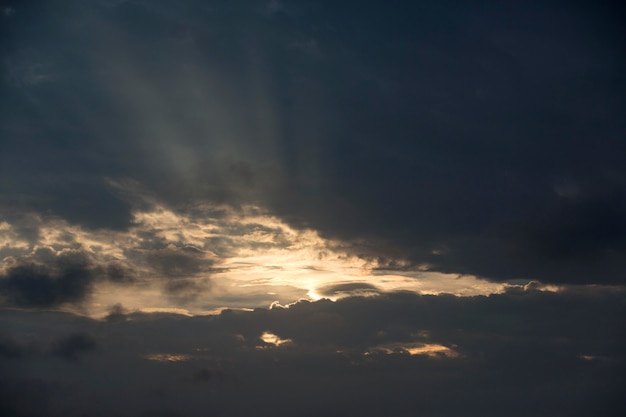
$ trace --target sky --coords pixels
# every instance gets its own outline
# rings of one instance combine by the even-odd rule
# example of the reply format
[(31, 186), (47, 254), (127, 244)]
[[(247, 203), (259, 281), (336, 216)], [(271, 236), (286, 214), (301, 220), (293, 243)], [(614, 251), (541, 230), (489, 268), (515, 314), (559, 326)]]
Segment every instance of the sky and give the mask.
[(497, 1), (153, 0), (0, 1), (0, 415), (13, 417), (98, 416), (182, 417), (205, 416), (624, 416), (623, 388), (626, 379), (626, 9), (615, 1)]

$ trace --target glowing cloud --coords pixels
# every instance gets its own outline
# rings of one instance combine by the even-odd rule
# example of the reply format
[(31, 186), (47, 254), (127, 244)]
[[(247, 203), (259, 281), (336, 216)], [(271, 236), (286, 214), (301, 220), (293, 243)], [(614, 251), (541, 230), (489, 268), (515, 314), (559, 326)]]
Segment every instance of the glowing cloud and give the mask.
[(281, 339), (280, 337), (273, 333), (269, 332), (265, 331), (267, 332), (263, 332), (260, 338), (264, 343), (276, 346), (276, 347), (293, 342), (291, 339)]
[(151, 361), (162, 362), (183, 362), (191, 360), (191, 355), (181, 354), (176, 354), (161, 353), (157, 354), (149, 354), (142, 357)]
[(79, 255), (94, 277), (81, 304), (81, 310), (93, 316), (104, 316), (113, 305), (120, 304), (130, 310), (175, 312), (185, 314), (201, 314), (225, 307), (240, 308), (267, 306), (275, 302), (284, 305), (303, 299), (314, 300), (324, 298), (335, 300), (349, 296), (371, 296), (390, 291), (408, 291), (426, 294), (450, 293), (462, 296), (502, 292), (508, 286), (481, 280), (475, 277), (438, 273), (421, 269), (383, 270), (377, 262), (350, 255), (341, 249), (341, 243), (320, 237), (314, 230), (297, 230), (253, 205), (236, 210), (225, 206), (196, 206), (192, 212), (177, 213), (153, 201), (147, 201), (148, 209), (134, 211), (133, 225), (127, 230), (88, 229), (57, 219), (40, 220), (38, 240), (30, 244), (6, 221), (0, 222), (0, 272), (25, 264), (44, 264), (63, 257), (70, 251)]
[(419, 343), (412, 343), (406, 344), (397, 343), (393, 344), (377, 345), (366, 352), (366, 356), (372, 353), (397, 354), (407, 353), (412, 356), (418, 355), (422, 355), (434, 358), (457, 358), (462, 356), (458, 352), (448, 347), (439, 344)]

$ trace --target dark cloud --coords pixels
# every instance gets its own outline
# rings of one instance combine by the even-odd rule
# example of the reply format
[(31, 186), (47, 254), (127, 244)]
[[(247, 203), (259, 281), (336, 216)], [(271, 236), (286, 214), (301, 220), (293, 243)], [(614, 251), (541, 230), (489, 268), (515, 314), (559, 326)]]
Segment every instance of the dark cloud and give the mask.
[(102, 228), (120, 230), (127, 228), (132, 220), (131, 205), (115, 194), (111, 187), (99, 180), (95, 179), (88, 182), (68, 181), (52, 190), (50, 194), (42, 204), (41, 211), (49, 210), (52, 214), (57, 215), (71, 222), (83, 225), (92, 228)]
[(78, 360), (79, 356), (86, 353), (92, 352), (96, 349), (97, 345), (96, 341), (92, 337), (87, 334), (81, 333), (74, 333), (58, 341), (52, 349), (52, 354), (56, 355), (68, 360), (73, 361)]
[(23, 348), (13, 341), (13, 340), (0, 336), (0, 356), (6, 358), (16, 358), (20, 356), (24, 353)]
[(185, 247), (179, 248), (171, 246), (166, 248), (152, 251), (146, 255), (146, 259), (153, 268), (160, 273), (170, 278), (184, 277), (196, 274), (211, 265), (211, 261), (206, 258), (204, 253), (196, 248), (190, 247)]
[(15, 210), (58, 216), (90, 228), (125, 229), (131, 224), (134, 199), (113, 187), (111, 181), (134, 181), (146, 193), (178, 210), (192, 210), (195, 203), (259, 204), (297, 227), (313, 227), (328, 237), (341, 239), (359, 256), (430, 264), (436, 270), (482, 275), (494, 280), (532, 278), (555, 282), (623, 282), (625, 172), (624, 75), (622, 8), (608, 3), (584, 4), (528, 2), (468, 4), (461, 2), (379, 5), (294, 2), (270, 8), (262, 2), (242, 1), (230, 6), (188, 1), (174, 7), (164, 2), (68, 3), (61, 9), (46, 0), (3, 17), (6, 39), (3, 54), (2, 176), (0, 182), (5, 204)]
[(219, 369), (215, 369), (211, 370), (206, 368), (202, 368), (194, 374), (193, 379), (196, 382), (203, 383), (207, 383), (216, 381), (219, 382), (223, 382), (226, 378), (223, 372)]
[[(11, 4), (0, 17), (0, 177), (2, 235), (21, 244), (1, 248), (0, 296), (4, 305), (41, 311), (3, 311), (0, 345), (0, 414), (13, 415), (363, 415), (623, 415), (619, 388), (625, 383), (624, 292), (626, 261), (626, 61), (624, 51), (624, 8), (611, 2), (385, 2), (236, 1), (225, 4), (201, 1), (64, 1)], [(487, 297), (421, 296), (402, 293), (297, 303), (289, 308), (225, 311), (220, 316), (196, 317), (129, 312), (117, 306), (103, 322), (40, 310), (82, 304), (102, 280), (117, 284), (156, 279), (171, 299), (182, 304), (206, 290), (220, 257), (233, 256), (238, 248), (289, 248), (289, 242), (278, 227), (224, 221), (251, 204), (296, 228), (316, 230), (342, 251), (376, 261), (384, 269), (429, 269), (502, 281), (518, 278), (566, 285), (559, 293), (542, 292), (540, 283)], [(192, 246), (174, 231), (137, 223), (136, 214), (159, 206), (192, 219), (221, 219), (213, 237)], [(81, 244), (76, 226), (93, 232), (134, 231), (132, 248), (113, 238), (126, 260), (96, 247), (89, 253)], [(319, 290), (328, 296), (378, 292), (368, 283), (330, 285)], [(49, 222), (68, 228), (50, 248), (45, 241)], [(272, 239), (245, 245), (245, 236), (258, 232)], [(612, 284), (612, 288), (567, 284)], [(197, 208), (214, 205), (211, 214)]]
[(0, 278), (0, 288), (2, 297), (6, 303), (24, 307), (33, 307), (40, 308), (55, 307), (67, 303), (79, 303), (89, 296), (95, 279), (89, 260), (83, 253), (68, 251), (57, 256), (51, 264), (42, 265), (28, 262), (11, 267)]
[[(331, 80), (310, 74), (339, 117), (328, 116), (317, 129), (315, 152), (308, 153), (316, 166), (315, 176), (304, 170), (305, 162), (295, 164), (287, 185), (289, 191), (278, 195), (273, 207), (296, 225), (313, 225), (325, 235), (354, 242), (358, 238), (372, 245), (353, 249), (368, 256), (405, 256), (417, 263), (430, 262), (436, 270), (477, 274), (497, 280), (519, 277), (533, 277), (554, 282), (614, 282), (623, 280), (623, 263), (612, 254), (624, 254), (623, 216), (619, 211), (626, 191), (622, 161), (624, 125), (615, 110), (626, 105), (613, 88), (623, 89), (621, 43), (597, 27), (599, 10), (582, 10), (567, 6), (539, 7), (517, 3), (509, 9), (454, 6), (447, 12), (433, 6), (405, 6), (380, 18), (379, 11), (365, 7), (334, 15), (344, 31), (353, 30), (327, 49), (334, 59), (323, 62), (325, 70), (334, 74)], [(562, 194), (564, 179), (580, 189), (579, 202)], [(339, 57), (338, 45), (350, 51), (351, 63)], [(296, 140), (296, 150), (313, 146)], [(526, 16), (517, 22), (506, 23), (511, 16)], [(597, 111), (588, 107), (611, 102)], [(543, 51), (540, 58), (527, 51)], [(605, 16), (608, 26), (617, 24)], [(614, 85), (602, 80), (609, 75)]]
[(379, 290), (376, 286), (366, 283), (345, 283), (341, 284), (332, 284), (315, 289), (318, 294), (325, 297), (357, 295), (368, 295), (366, 294), (374, 295), (379, 294)]
[(183, 304), (196, 298), (201, 294), (209, 291), (211, 286), (209, 276), (213, 270), (214, 260), (207, 256), (207, 253), (197, 248), (190, 246), (177, 247), (170, 244), (167, 248), (150, 250), (143, 255), (148, 266), (156, 275), (164, 280), (162, 288), (170, 299)]
[[(558, 294), (527, 289), (487, 297), (421, 296), (405, 293), (346, 298), (339, 301), (300, 302), (288, 308), (258, 309), (254, 311), (225, 311), (220, 316), (188, 317), (169, 314), (127, 313), (125, 321), (78, 321), (69, 314), (46, 318), (46, 323), (27, 313), (1, 312), (0, 319), (9, 315), (27, 325), (10, 330), (13, 340), (44, 328), (53, 350), (82, 360), (53, 368), (45, 365), (57, 356), (39, 356), (40, 367), (29, 366), (34, 359), (23, 356), (0, 357), (4, 364), (11, 363), (11, 373), (2, 375), (9, 384), (18, 379), (37, 381), (52, 395), (70, 389), (75, 395), (58, 398), (57, 406), (70, 416), (96, 412), (130, 416), (161, 408), (184, 416), (215, 414), (305, 415), (324, 413), (342, 415), (410, 415), (418, 408), (428, 415), (480, 414), (485, 415), (552, 415), (565, 412), (569, 415), (587, 415), (594, 410), (617, 416), (624, 411), (619, 399), (624, 377), (626, 336), (621, 325), (626, 314), (623, 291), (596, 288), (572, 289)], [(410, 350), (430, 346), (451, 350), (455, 353), (410, 354)], [(261, 341), (263, 333), (291, 342), (278, 345)], [(86, 355), (97, 347), (98, 355)], [(21, 407), (21, 399), (9, 403)]]
[(39, 380), (19, 379), (13, 378), (10, 380), (0, 380), (0, 414), (13, 417), (22, 417), (41, 416), (46, 414), (50, 401), (51, 391), (45, 382)]
[(176, 279), (165, 283), (164, 288), (168, 297), (173, 300), (183, 305), (187, 302), (195, 299), (204, 293), (205, 295), (210, 289), (210, 285), (209, 281), (205, 279), (188, 278), (186, 279)]
[(532, 243), (539, 253), (550, 258), (593, 258), (601, 256), (608, 249), (626, 247), (626, 200), (622, 195), (615, 194), (606, 196), (591, 196), (581, 201), (556, 203), (554, 207), (549, 207), (531, 232)]
[(108, 315), (104, 319), (111, 322), (123, 321), (127, 319), (127, 316), (128, 312), (122, 305), (118, 303), (111, 308)]
[(113, 263), (115, 262), (109, 264), (104, 268), (104, 272), (109, 280), (116, 283), (131, 283), (135, 281), (136, 276), (136, 272), (129, 268), (119, 263)]
[(30, 308), (55, 308), (70, 305), (79, 306), (89, 299), (96, 284), (107, 281), (118, 284), (129, 284), (134, 282), (134, 272), (115, 262), (108, 262), (97, 260), (86, 251), (79, 249), (65, 249), (56, 251), (50, 247), (42, 246), (33, 251), (31, 255), (25, 255), (15, 258), (4, 258), (8, 264), (6, 270), (0, 274), (0, 299), (7, 305)]

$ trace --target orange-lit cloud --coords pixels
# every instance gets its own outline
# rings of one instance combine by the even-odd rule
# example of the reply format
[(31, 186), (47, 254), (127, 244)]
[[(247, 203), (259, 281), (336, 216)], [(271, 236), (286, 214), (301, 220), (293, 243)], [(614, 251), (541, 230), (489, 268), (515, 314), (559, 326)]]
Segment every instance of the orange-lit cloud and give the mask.
[(178, 354), (160, 353), (155, 354), (148, 354), (143, 357), (151, 361), (164, 362), (184, 362), (190, 360), (192, 356), (185, 354)]
[(406, 344), (400, 343), (379, 345), (372, 348), (367, 351), (365, 355), (373, 353), (396, 354), (407, 353), (412, 356), (418, 355), (422, 355), (434, 358), (457, 358), (461, 356), (458, 352), (448, 347), (439, 344), (429, 343), (408, 343)]
[(92, 292), (81, 308), (93, 315), (104, 315), (111, 305), (120, 304), (131, 310), (152, 311), (180, 311), (186, 314), (197, 314), (225, 307), (243, 308), (269, 305), (274, 302), (288, 304), (303, 298), (313, 299), (328, 298), (334, 300), (348, 296), (375, 295), (382, 292), (405, 291), (427, 294), (450, 293), (462, 296), (497, 293), (505, 289), (507, 285), (490, 282), (473, 277), (433, 272), (421, 268), (396, 270), (383, 268), (375, 261), (362, 259), (342, 251), (340, 243), (322, 238), (314, 230), (297, 230), (253, 205), (239, 210), (218, 206), (197, 207), (193, 214), (177, 213), (153, 202), (151, 210), (135, 210), (133, 226), (126, 231), (87, 229), (59, 220), (40, 220), (38, 240), (33, 245), (23, 240), (8, 222), (0, 222), (0, 269), (5, 272), (13, 266), (25, 262), (45, 262), (60, 256), (68, 250), (79, 251), (90, 263), (95, 273), (107, 275), (107, 279), (95, 279)]
[(286, 344), (292, 343), (294, 342), (290, 339), (283, 339), (276, 335), (276, 334), (266, 331), (267, 332), (263, 332), (260, 338), (264, 343), (276, 346), (277, 347)]

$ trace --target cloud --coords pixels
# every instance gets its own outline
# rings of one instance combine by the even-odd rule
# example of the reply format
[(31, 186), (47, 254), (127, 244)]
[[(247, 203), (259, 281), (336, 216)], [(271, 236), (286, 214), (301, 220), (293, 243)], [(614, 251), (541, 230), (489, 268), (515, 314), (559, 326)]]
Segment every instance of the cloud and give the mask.
[[(251, 311), (225, 311), (218, 315), (193, 317), (163, 313), (128, 313), (124, 321), (77, 320), (76, 316), (61, 314), (43, 320), (29, 312), (0, 311), (0, 319), (22, 323), (11, 328), (8, 336), (15, 341), (29, 337), (51, 354), (35, 356), (2, 356), (5, 386), (18, 386), (17, 380), (30, 381), (53, 395), (70, 388), (76, 395), (58, 397), (57, 405), (69, 416), (95, 411), (134, 416), (167, 405), (167, 410), (186, 416), (229, 412), (243, 415), (270, 407), (273, 415), (305, 415), (336, 409), (338, 414), (378, 415), (386, 410), (397, 415), (410, 414), (417, 407), (443, 416), (465, 412), (498, 415), (502, 413), (548, 415), (565, 410), (571, 415), (585, 415), (597, 408), (609, 415), (620, 415), (619, 395), (624, 373), (624, 340), (620, 318), (626, 317), (623, 291), (591, 288), (584, 291), (566, 290), (558, 293), (524, 289), (487, 297), (423, 296), (407, 293), (297, 303), (288, 308), (258, 309)], [(21, 411), (27, 405), (21, 397), (10, 399), (5, 395), (3, 402)], [(28, 365), (39, 360), (39, 368)]]
[(113, 322), (126, 320), (128, 311), (120, 304), (118, 303), (113, 306), (110, 310), (107, 316), (105, 316), (105, 320)]
[(84, 255), (91, 280), (86, 288), (90, 296), (53, 306), (67, 308), (69, 304), (80, 305), (83, 313), (99, 317), (108, 313), (109, 306), (119, 304), (135, 309), (184, 309), (196, 313), (224, 307), (246, 307), (267, 306), (275, 302), (288, 304), (303, 298), (338, 297), (403, 289), (430, 293), (449, 292), (466, 295), (501, 291), (505, 286), (491, 284), (473, 277), (460, 277), (407, 269), (400, 272), (374, 261), (364, 260), (345, 251), (341, 243), (321, 238), (314, 230), (296, 230), (257, 207), (243, 207), (238, 210), (228, 207), (197, 207), (190, 213), (176, 213), (148, 200), (144, 204), (146, 210), (133, 212), (133, 225), (126, 230), (115, 230), (84, 228), (61, 220), (36, 218), (37, 234), (23, 237), (16, 221), (2, 223), (0, 255), (4, 258), (0, 266), (5, 273), (20, 265), (34, 265), (41, 269), (53, 269), (57, 258), (64, 253), (76, 252)]
[(79, 303), (89, 296), (95, 277), (89, 260), (84, 253), (77, 251), (65, 251), (54, 257), (51, 264), (42, 265), (33, 263), (23, 263), (9, 268), (0, 278), (0, 286), (3, 298), (6, 303), (24, 307), (35, 307), (40, 308), (55, 307), (67, 303)]
[(380, 293), (378, 288), (376, 286), (366, 283), (346, 283), (344, 284), (332, 284), (316, 289), (316, 292), (320, 295), (324, 297), (353, 296), (358, 295), (362, 296), (371, 295), (377, 295)]
[(75, 223), (92, 228), (103, 228), (115, 230), (126, 229), (132, 222), (131, 205), (121, 197), (116, 195), (106, 183), (95, 179), (90, 181), (81, 182), (75, 181), (69, 181), (65, 184), (56, 186), (48, 199), (46, 208), (56, 215)]
[(0, 356), (4, 358), (16, 358), (20, 356), (24, 353), (22, 347), (16, 344), (13, 340), (3, 337), (0, 341)]
[(203, 264), (209, 263), (204, 258), (204, 254), (196, 248), (190, 247), (177, 248), (173, 246), (166, 247), (168, 248), (151, 251), (146, 257), (151, 266), (164, 275), (171, 278), (193, 275), (201, 271)]
[(193, 378), (195, 382), (203, 383), (207, 383), (212, 381), (216, 381), (222, 382), (225, 380), (225, 376), (222, 371), (218, 369), (216, 370), (211, 370), (206, 368), (202, 368), (194, 374)]
[(92, 296), (100, 286), (107, 283), (123, 288), (134, 284), (137, 276), (134, 266), (110, 256), (107, 252), (112, 248), (104, 241), (96, 242), (91, 239), (90, 243), (95, 245), (95, 250), (83, 240), (85, 236), (80, 230), (64, 229), (62, 224), (42, 224), (41, 234), (34, 243), (24, 244), (19, 240), (14, 240), (5, 246), (4, 250), (0, 249), (0, 254), (5, 255), (0, 263), (0, 298), (4, 304), (28, 308), (82, 308), (84, 312), (88, 311)]
[[(132, 195), (121, 193), (111, 183), (136, 183), (146, 194), (180, 214), (198, 205), (259, 206), (298, 229), (313, 228), (323, 237), (341, 241), (356, 255), (412, 265), (429, 264), (434, 271), (477, 275), (499, 282), (514, 278), (537, 279), (554, 283), (622, 283), (624, 239), (622, 210), (625, 193), (623, 127), (621, 47), (611, 32), (622, 33), (621, 10), (590, 5), (530, 5), (518, 1), (510, 8), (465, 6), (458, 2), (383, 7), (290, 3), (288, 12), (267, 13), (268, 2), (209, 7), (190, 0), (174, 8), (160, 2), (69, 3), (62, 13), (44, 13), (55, 6), (46, 2), (11, 15), (6, 37), (1, 126), (7, 138), (2, 145), (3, 176), (0, 183), (4, 204), (14, 211), (59, 218), (88, 229), (126, 230), (132, 227), (133, 211), (146, 211)], [(17, 82), (15, 68), (45, 68), (53, 76), (40, 83)], [(214, 245), (228, 251), (229, 240), (223, 236)], [(503, 23), (520, 14), (526, 17), (515, 24)]]
[(58, 341), (55, 345), (51, 353), (71, 361), (76, 361), (80, 355), (94, 351), (97, 345), (96, 341), (89, 335), (82, 333), (74, 333)]
[[(624, 100), (623, 8), (614, 5), (525, 2), (473, 4), (458, 1), (381, 4), (242, 1), (226, 5), (192, 0), (172, 4), (162, 1), (70, 1), (62, 6), (46, 0), (3, 9), (0, 51), (0, 294), (0, 317), (0, 414), (15, 415), (356, 415), (529, 415), (623, 415), (618, 388), (624, 385), (624, 271), (626, 267), (626, 194)], [(51, 311), (61, 309), (103, 318), (99, 320)]]

